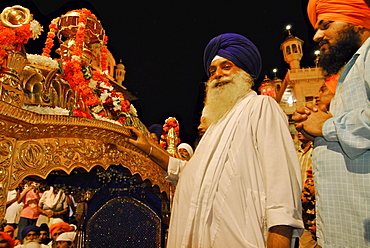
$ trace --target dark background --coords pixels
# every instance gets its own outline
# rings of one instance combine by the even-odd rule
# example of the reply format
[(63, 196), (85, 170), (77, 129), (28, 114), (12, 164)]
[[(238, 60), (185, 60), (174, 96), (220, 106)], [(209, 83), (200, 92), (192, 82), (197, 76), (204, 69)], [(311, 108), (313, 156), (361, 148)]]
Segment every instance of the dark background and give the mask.
[(88, 8), (96, 15), (101, 22), (108, 36), (108, 47), (118, 63), (121, 59), (126, 68), (126, 78), (123, 85), (139, 99), (132, 102), (138, 111), (139, 117), (144, 124), (148, 126), (155, 123), (163, 124), (166, 118), (173, 116), (180, 121), (180, 136), (183, 142), (187, 142), (192, 145), (197, 135), (197, 128), (203, 104), (203, 82), (207, 80), (202, 63), (203, 51), (210, 39), (222, 33), (231, 32), (242, 34), (254, 42), (259, 49), (263, 60), (263, 68), (260, 78), (256, 81), (255, 90), (266, 75), (270, 78), (274, 77), (273, 69), (278, 68), (277, 76), (283, 80), (289, 65), (284, 61), (280, 46), (288, 34), (285, 28), (288, 23), (292, 25), (292, 34), (303, 40), (304, 57), (301, 62), (302, 67), (314, 66), (316, 44), (312, 41), (313, 30), (308, 21), (306, 12), (307, 0), (253, 1), (249, 0), (221, 1), (150, 1), (136, 0), (132, 1), (118, 0), (90, 0), (86, 1), (76, 0), (27, 0), (11, 1), (3, 0), (0, 4), (1, 11), (7, 6), (21, 5), (30, 9), (35, 19), (43, 25), (44, 31), (38, 40), (30, 40), (26, 47), (28, 53), (41, 54), (50, 21), (70, 10), (84, 8)]

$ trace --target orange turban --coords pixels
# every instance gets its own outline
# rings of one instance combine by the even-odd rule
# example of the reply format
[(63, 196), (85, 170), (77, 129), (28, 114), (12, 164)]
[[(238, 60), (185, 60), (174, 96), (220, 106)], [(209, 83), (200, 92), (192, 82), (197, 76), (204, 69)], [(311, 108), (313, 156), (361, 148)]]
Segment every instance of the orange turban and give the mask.
[(15, 230), (12, 226), (8, 225), (4, 227), (4, 232), (13, 231)]
[(10, 237), (7, 233), (3, 232), (0, 232), (0, 236), (5, 240), (6, 240), (9, 245), (9, 248), (14, 248), (14, 239)]
[(315, 28), (317, 20), (341, 21), (361, 26), (370, 29), (370, 9), (364, 0), (345, 0), (347, 1), (339, 0), (310, 0), (307, 7), (308, 15), (310, 21), (313, 27)]
[(69, 232), (71, 227), (70, 226), (68, 223), (64, 222), (59, 222), (61, 223), (56, 223), (50, 226), (49, 231), (50, 229), (50, 234), (53, 236), (54, 233), (60, 230), (64, 231), (65, 232)]
[(330, 91), (331, 93), (335, 94), (336, 90), (337, 83), (339, 78), (339, 75), (337, 74), (333, 74), (335, 75), (332, 75), (327, 78), (326, 78), (325, 82), (324, 82), (326, 86)]

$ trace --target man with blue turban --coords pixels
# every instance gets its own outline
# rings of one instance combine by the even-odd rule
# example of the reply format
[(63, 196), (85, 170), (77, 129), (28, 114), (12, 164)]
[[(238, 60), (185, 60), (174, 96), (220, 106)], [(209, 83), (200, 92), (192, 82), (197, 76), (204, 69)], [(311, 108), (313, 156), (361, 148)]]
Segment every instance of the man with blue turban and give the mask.
[(167, 247), (217, 248), (230, 247), (291, 247), (292, 237), (298, 237), (303, 228), (301, 216), (301, 189), (300, 168), (294, 145), (288, 127), (287, 117), (273, 98), (256, 94), (251, 88), (261, 71), (261, 59), (258, 49), (250, 40), (239, 34), (226, 33), (212, 39), (206, 47), (204, 55), (204, 66), (209, 77), (206, 87), (207, 129), (189, 162), (170, 157), (152, 143), (148, 138), (135, 128), (130, 128), (139, 138), (127, 140), (150, 155), (151, 159), (168, 172), (168, 178), (177, 183), (171, 216)]

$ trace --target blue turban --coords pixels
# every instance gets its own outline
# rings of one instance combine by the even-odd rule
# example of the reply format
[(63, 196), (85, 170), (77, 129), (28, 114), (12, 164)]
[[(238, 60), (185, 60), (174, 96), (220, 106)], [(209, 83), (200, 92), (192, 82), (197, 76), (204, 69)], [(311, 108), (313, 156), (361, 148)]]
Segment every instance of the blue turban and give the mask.
[(161, 138), (162, 133), (163, 135), (163, 129), (162, 125), (158, 124), (155, 124), (151, 125), (148, 129), (150, 133), (155, 133), (158, 138), (159, 141)]
[(226, 33), (218, 36), (212, 39), (205, 48), (203, 62), (204, 60), (204, 67), (209, 78), (210, 75), (209, 72), (209, 67), (212, 61), (216, 55), (227, 59), (233, 62), (234, 64), (248, 73), (256, 80), (259, 76), (262, 68), (262, 62), (260, 54), (257, 48), (250, 40), (243, 36), (238, 34), (232, 33)]
[(36, 233), (37, 234), (39, 234), (39, 227), (38, 227), (35, 225), (30, 225), (28, 226), (27, 226), (23, 229), (22, 234), (22, 239), (24, 239), (27, 235), (28, 233), (32, 231)]

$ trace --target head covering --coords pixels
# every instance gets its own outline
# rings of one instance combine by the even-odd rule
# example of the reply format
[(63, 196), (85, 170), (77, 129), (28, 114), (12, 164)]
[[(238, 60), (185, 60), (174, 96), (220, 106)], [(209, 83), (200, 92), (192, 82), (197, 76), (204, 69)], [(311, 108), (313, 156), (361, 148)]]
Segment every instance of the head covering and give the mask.
[(68, 223), (64, 222), (59, 222), (61, 223), (56, 223), (51, 225), (49, 229), (51, 235), (53, 236), (53, 234), (57, 231), (61, 230), (65, 232), (69, 232), (70, 230), (70, 225)]
[(310, 21), (313, 27), (315, 28), (317, 20), (341, 21), (361, 26), (370, 29), (370, 9), (364, 0), (345, 0), (347, 1), (339, 0), (310, 0), (307, 7), (308, 15)]
[(187, 150), (189, 154), (190, 159), (193, 155), (193, 150), (191, 146), (189, 144), (185, 143), (182, 143), (178, 145), (178, 149), (181, 149), (182, 148)]
[(313, 177), (312, 166), (310, 166), (306, 171), (306, 179), (305, 183), (309, 182), (308, 181), (313, 179)]
[(158, 124), (155, 124), (151, 125), (148, 129), (150, 133), (155, 133), (158, 138), (159, 141), (161, 138), (162, 133), (163, 135), (163, 129), (162, 125)]
[(12, 231), (16, 230), (10, 225), (6, 225), (4, 228), (4, 232)]
[(51, 220), (51, 226), (53, 224), (60, 223), (64, 222), (64, 220), (60, 218), (53, 218), (52, 222)]
[(3, 232), (0, 232), (0, 236), (5, 240), (8, 242), (9, 246), (9, 248), (14, 248), (14, 239), (10, 237), (7, 233)]
[(76, 234), (76, 232), (66, 232), (64, 233), (63, 233), (57, 237), (56, 241), (68, 241), (73, 242), (75, 238)]
[(38, 235), (39, 233), (39, 227), (38, 227), (35, 225), (30, 225), (26, 227), (25, 227), (22, 232), (22, 239), (24, 239), (27, 235), (28, 233), (32, 231), (37, 233)]
[(74, 224), (70, 224), (71, 229), (72, 231), (72, 227), (74, 230), (77, 230), (77, 226)]
[(234, 64), (248, 73), (255, 79), (259, 77), (262, 67), (262, 62), (261, 57), (259, 51), (255, 45), (251, 41), (245, 37), (241, 35), (233, 33), (226, 33), (218, 36), (212, 39), (208, 44), (205, 49), (203, 58), (204, 68), (208, 76), (210, 76), (209, 71), (209, 67), (212, 61), (216, 55), (227, 59), (233, 62)]
[(339, 78), (339, 75), (337, 74), (333, 74), (335, 75), (332, 75), (326, 78), (325, 82), (324, 82), (326, 86), (330, 91), (331, 93), (335, 94), (336, 90), (336, 86)]
[(46, 223), (42, 223), (39, 228), (40, 233), (41, 231), (45, 231), (49, 232), (49, 228), (47, 224)]

